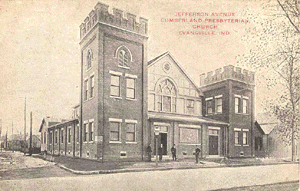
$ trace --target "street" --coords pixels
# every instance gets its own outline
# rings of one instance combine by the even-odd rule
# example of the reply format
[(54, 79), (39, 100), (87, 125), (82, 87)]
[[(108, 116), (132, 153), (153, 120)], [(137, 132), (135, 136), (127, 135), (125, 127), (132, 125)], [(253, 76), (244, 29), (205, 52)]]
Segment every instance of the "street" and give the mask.
[(281, 165), (251, 166), (246, 167), (222, 168), (210, 168), (160, 171), (140, 172), (109, 174), (56, 177), (30, 179), (12, 180), (6, 180), (0, 181), (0, 186), (1, 190), (100, 190), (98, 189), (105, 190), (207, 190), (224, 189), (228, 188), (270, 184), (293, 181), (299, 180), (299, 175), (298, 164), (285, 164)]

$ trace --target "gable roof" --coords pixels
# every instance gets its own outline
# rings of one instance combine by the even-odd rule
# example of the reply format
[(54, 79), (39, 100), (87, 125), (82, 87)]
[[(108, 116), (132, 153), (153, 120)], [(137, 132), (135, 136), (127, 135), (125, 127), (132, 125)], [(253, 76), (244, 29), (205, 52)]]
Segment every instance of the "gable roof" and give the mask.
[(165, 52), (162, 54), (149, 61), (148, 60), (148, 65), (150, 65), (154, 62), (158, 60), (164, 56), (165, 55), (169, 53), (168, 51), (166, 52)]
[(149, 67), (154, 64), (158, 61), (162, 59), (164, 57), (169, 56), (174, 62), (178, 67), (179, 68), (182, 73), (183, 71), (183, 73), (194, 87), (200, 94), (201, 95), (203, 96), (203, 94), (199, 87), (198, 88), (196, 84), (192, 79), (182, 67), (178, 62), (171, 54), (169, 51), (166, 52), (160, 55), (149, 61), (148, 62), (148, 67)]
[(265, 113), (260, 113), (256, 115), (256, 122), (264, 132), (266, 134), (271, 134), (269, 133), (273, 131), (274, 127), (275, 128), (279, 125), (280, 121), (273, 115), (267, 112), (263, 112)]
[(48, 126), (51, 126), (55, 124), (60, 123), (60, 120), (51, 118), (50, 117), (46, 117), (45, 119), (44, 117), (40, 126), (39, 132), (41, 132), (44, 124), (46, 124), (44, 123), (48, 124)]
[(256, 120), (255, 123), (254, 123), (257, 128), (263, 135), (266, 134), (262, 128), (261, 127), (260, 125)]

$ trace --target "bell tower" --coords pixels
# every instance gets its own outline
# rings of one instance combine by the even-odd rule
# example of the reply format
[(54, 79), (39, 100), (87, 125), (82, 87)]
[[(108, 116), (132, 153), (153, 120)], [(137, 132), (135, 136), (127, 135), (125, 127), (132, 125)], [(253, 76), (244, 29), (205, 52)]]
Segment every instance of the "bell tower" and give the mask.
[(250, 157), (254, 155), (253, 150), (253, 145), (254, 141), (253, 136), (254, 117), (255, 83), (255, 76), (254, 72), (229, 65), (222, 68), (217, 69), (206, 74), (205, 73), (200, 75), (200, 87), (205, 96), (205, 100), (203, 110), (204, 116), (229, 123), (230, 125), (225, 135), (226, 137), (226, 143), (228, 146), (227, 157)]
[(81, 112), (79, 129), (80, 145), (79, 155), (84, 158), (89, 158), (101, 160), (111, 160), (138, 159), (142, 160), (144, 147), (144, 137), (146, 129), (147, 111), (147, 58), (148, 20), (141, 17), (137, 20), (136, 15), (129, 13), (126, 14), (121, 10), (113, 8), (112, 14), (108, 11), (109, 6), (99, 2), (89, 14), (80, 26), (81, 68), (81, 106), (80, 108)]

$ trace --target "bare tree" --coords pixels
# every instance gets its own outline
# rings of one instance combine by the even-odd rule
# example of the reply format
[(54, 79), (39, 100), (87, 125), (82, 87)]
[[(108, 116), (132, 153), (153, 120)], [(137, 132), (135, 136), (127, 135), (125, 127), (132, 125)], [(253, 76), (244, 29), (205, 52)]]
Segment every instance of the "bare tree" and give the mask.
[(256, 44), (251, 50), (249, 55), (242, 55), (239, 62), (244, 65), (247, 65), (255, 69), (260, 75), (266, 79), (267, 83), (267, 89), (278, 88), (280, 93), (278, 96), (275, 95), (267, 101), (266, 110), (274, 114), (281, 123), (276, 130), (284, 142), (292, 145), (292, 160), (294, 160), (295, 139), (299, 139), (298, 130), (299, 132), (299, 47), (300, 34), (299, 29), (299, 9), (297, 0), (287, 0), (283, 1), (277, 0), (272, 0), (262, 6), (264, 13), (260, 15), (254, 14), (253, 15), (249, 9), (249, 17), (254, 23), (248, 30), (248, 35), (244, 38), (249, 42)]

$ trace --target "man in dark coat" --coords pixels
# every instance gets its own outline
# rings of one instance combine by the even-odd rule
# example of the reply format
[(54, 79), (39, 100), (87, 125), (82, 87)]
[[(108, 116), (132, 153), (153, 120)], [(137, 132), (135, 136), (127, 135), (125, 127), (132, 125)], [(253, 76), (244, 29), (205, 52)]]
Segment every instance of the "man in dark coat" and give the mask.
[(158, 148), (159, 160), (160, 161), (162, 161), (163, 148), (163, 144), (160, 144), (162, 145)]
[(151, 158), (152, 150), (151, 145), (150, 143), (146, 149), (147, 156), (148, 158), (147, 157), (148, 162), (151, 162)]
[(196, 163), (198, 163), (199, 155), (201, 151), (198, 147), (195, 149), (195, 150)]
[(175, 143), (171, 149), (172, 157), (172, 158), (175, 162), (176, 159), (176, 148)]

